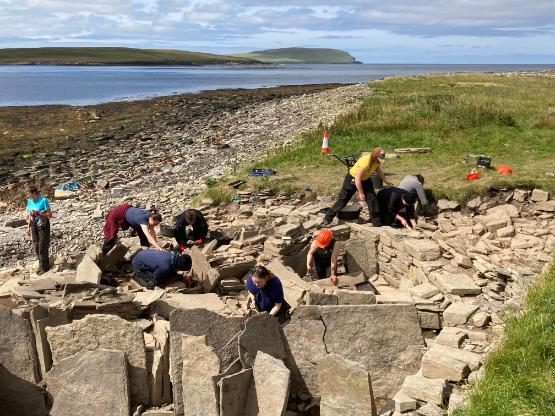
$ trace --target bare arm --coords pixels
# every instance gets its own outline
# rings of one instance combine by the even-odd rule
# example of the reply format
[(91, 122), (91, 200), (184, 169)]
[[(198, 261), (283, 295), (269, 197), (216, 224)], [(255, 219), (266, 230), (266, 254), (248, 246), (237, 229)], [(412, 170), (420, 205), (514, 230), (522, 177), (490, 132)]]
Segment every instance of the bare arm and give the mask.
[(399, 221), (403, 226), (408, 227), (407, 221), (402, 216), (398, 214), (396, 214), (395, 219)]
[(307, 273), (312, 273), (313, 269), (313, 258), (316, 248), (316, 243), (314, 240), (311, 244), (309, 251), (307, 255), (306, 263)]
[(378, 177), (379, 177), (382, 182), (388, 185), (392, 186), (392, 183), (388, 181), (385, 177), (383, 172), (381, 168), (381, 166), (378, 166), (376, 170), (376, 173)]
[(337, 275), (336, 277), (337, 269), (337, 261), (339, 253), (339, 244), (336, 242), (333, 249), (331, 257), (331, 269), (330, 278), (333, 284), (337, 284)]
[(362, 177), (364, 176), (368, 173), (369, 169), (370, 168), (359, 168), (355, 178), (355, 185), (357, 189), (359, 201), (363, 202), (365, 201), (365, 197), (362, 184)]
[(276, 316), (280, 309), (281, 309), (282, 303), (276, 303), (272, 309), (271, 308), (270, 315), (275, 316)]
[(154, 247), (159, 250), (162, 250), (160, 246), (158, 245), (155, 234), (154, 227), (149, 225), (143, 224), (141, 224), (141, 229), (142, 229), (150, 244)]

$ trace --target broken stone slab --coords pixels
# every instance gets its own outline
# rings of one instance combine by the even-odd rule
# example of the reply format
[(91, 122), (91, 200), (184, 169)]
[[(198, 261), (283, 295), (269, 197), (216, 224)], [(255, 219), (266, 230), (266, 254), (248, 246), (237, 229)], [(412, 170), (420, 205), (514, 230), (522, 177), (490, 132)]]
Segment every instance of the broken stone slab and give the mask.
[(173, 310), (178, 309), (196, 309), (200, 308), (209, 310), (218, 313), (225, 313), (228, 309), (226, 305), (216, 293), (196, 294), (166, 293), (166, 296), (151, 303), (150, 308), (151, 313), (159, 314), (168, 320)]
[(14, 415), (29, 416), (46, 416), (49, 414), (46, 404), (46, 394), (36, 385), (13, 374), (0, 363), (0, 414), (8, 416)]
[(481, 288), (474, 283), (471, 277), (461, 273), (455, 274), (444, 271), (442, 272), (431, 272), (431, 278), (447, 292), (454, 295), (464, 296), (471, 295), (476, 295), (481, 293)]
[(124, 352), (120, 350), (95, 349), (94, 351), (83, 350), (56, 363), (52, 369), (46, 375), (46, 380), (50, 394), (53, 396), (53, 406), (50, 413), (53, 416), (72, 416), (76, 415), (93, 416), (104, 415), (129, 416), (130, 410), (127, 360)]
[(458, 325), (462, 325), (466, 324), (471, 315), (478, 309), (478, 305), (471, 305), (460, 302), (457, 302), (450, 305), (443, 313), (443, 318), (446, 325), (451, 326)]
[(246, 260), (227, 264), (218, 267), (219, 279), (241, 278), (253, 268), (256, 264), (256, 260)]
[(460, 361), (468, 365), (471, 371), (475, 371), (479, 369), (482, 363), (483, 359), (479, 354), (472, 352), (446, 346), (437, 344), (432, 347), (435, 353)]
[(358, 237), (350, 239), (345, 243), (345, 252), (346, 266), (349, 273), (358, 273), (362, 272), (368, 278), (372, 276), (378, 272), (378, 265), (376, 243), (373, 237), (368, 239), (360, 238)]
[(536, 208), (538, 211), (549, 212), (555, 212), (555, 200), (551, 200), (547, 201), (539, 202), (536, 204)]
[(246, 415), (245, 411), (247, 398), (253, 375), (253, 369), (245, 369), (234, 374), (221, 378), (218, 383), (220, 387), (220, 412), (219, 416), (244, 416)]
[[(291, 321), (283, 329), (285, 336), (284, 342), (287, 355), (286, 363), (291, 372), (291, 391), (296, 394), (306, 394), (316, 397), (319, 395), (319, 389), (317, 377), (317, 362), (327, 354), (326, 347), (324, 343), (325, 326), (320, 317), (317, 307), (300, 306), (296, 311)], [(299, 319), (299, 315), (303, 314), (303, 310), (313, 308), (316, 314), (315, 319), (310, 319), (308, 313), (303, 319)]]
[(128, 251), (128, 247), (118, 242), (106, 255), (102, 256), (100, 263), (100, 268), (104, 271), (118, 272), (122, 263), (124, 262), (126, 255)]
[(425, 353), (422, 362), (421, 372), (423, 376), (432, 379), (446, 379), (455, 382), (460, 382), (471, 372), (467, 364), (463, 362), (442, 354), (439, 350), (432, 347), (430, 350)]
[(504, 217), (515, 218), (519, 216), (519, 209), (515, 206), (511, 204), (503, 204), (487, 209), (486, 214), (489, 217), (495, 217), (499, 218)]
[(83, 350), (95, 350), (99, 348), (123, 351), (129, 363), (129, 374), (131, 401), (133, 405), (141, 403), (148, 404), (149, 400), (146, 366), (146, 354), (143, 333), (138, 326), (115, 315), (94, 314), (66, 325), (46, 328), (47, 336), (51, 349), (54, 364)]
[(102, 276), (102, 271), (90, 257), (84, 256), (77, 268), (75, 278), (75, 282), (89, 282), (95, 284), (99, 284)]
[(459, 348), (462, 344), (465, 339), (468, 338), (468, 332), (464, 330), (458, 328), (452, 327), (444, 327), (443, 329), (435, 339), (435, 343), (455, 348)]
[(170, 349), (169, 340), (170, 322), (162, 319), (157, 319), (154, 323), (153, 327), (150, 333), (154, 339), (156, 347), (158, 348), (162, 355), (161, 359), (162, 369), (161, 403), (170, 403), (171, 399), (170, 364)]
[(418, 314), (420, 323), (422, 329), (429, 329), (440, 330), (443, 325), (440, 313), (425, 311), (418, 310)]
[(338, 305), (338, 298), (336, 294), (326, 293), (311, 292), (306, 293), (305, 298), (307, 298), (307, 305)]
[[(278, 259), (275, 259), (268, 264), (267, 268), (276, 276), (280, 279), (283, 287), (285, 300), (287, 301), (293, 310), (299, 305), (304, 303), (303, 299), (304, 295), (309, 289), (308, 283), (304, 281), (290, 268), (286, 266)], [(328, 278), (323, 280), (329, 280)]]
[(325, 327), (324, 342), (328, 353), (336, 353), (365, 365), (371, 375), (375, 398), (391, 398), (401, 387), (404, 377), (417, 371), (422, 355), (423, 339), (416, 309), (413, 305), (395, 305), (391, 304), (383, 305), (326, 306), (319, 306), (318, 310)]
[(245, 320), (245, 329), (238, 335), (239, 355), (241, 362), (245, 368), (251, 368), (253, 365), (258, 352), (261, 351), (274, 357), (281, 360), (286, 358), (285, 348), (283, 342), (281, 329), (276, 318), (268, 313), (260, 313)]
[(392, 398), (395, 402), (395, 411), (401, 413), (409, 412), (416, 409), (418, 404), (416, 400), (408, 396), (401, 390)]
[(204, 255), (200, 251), (196, 246), (192, 246), (189, 252), (192, 259), (192, 272), (193, 276), (201, 282), (203, 287), (206, 292), (212, 292), (217, 286), (221, 278), (217, 270), (213, 269)]
[(424, 405), (416, 410), (417, 415), (422, 416), (443, 416), (445, 415), (445, 411), (440, 407), (435, 404), (431, 403), (427, 403)]
[(338, 305), (361, 305), (376, 304), (376, 296), (373, 292), (367, 291), (361, 291), (342, 289), (337, 289), (336, 292)]
[(170, 376), (173, 388), (173, 396), (176, 416), (183, 416), (182, 377), (182, 359), (181, 335), (205, 336), (206, 344), (213, 349), (218, 357), (220, 364), (218, 374), (222, 373), (238, 359), (237, 337), (244, 327), (244, 317), (228, 317), (209, 310), (197, 308), (188, 310), (182, 309), (175, 309), (170, 316)]
[(437, 207), (440, 212), (444, 211), (455, 210), (459, 208), (460, 208), (460, 204), (456, 201), (452, 201), (444, 199), (440, 199), (437, 203)]
[(290, 370), (286, 367), (282, 361), (263, 352), (259, 351), (256, 356), (255, 362), (253, 368), (253, 377), (248, 394), (244, 416), (282, 416), (285, 411), (289, 397)]
[(164, 366), (164, 358), (162, 352), (156, 348), (152, 348), (147, 346), (146, 350), (147, 360), (147, 375), (150, 397), (149, 403), (153, 406), (161, 406), (164, 402), (162, 398), (164, 386), (163, 381), (164, 375), (164, 371), (168, 371), (168, 368)]
[(8, 310), (0, 309), (0, 364), (12, 375), (30, 383), (36, 383), (40, 380), (39, 375), (39, 371), (32, 328), (30, 321)]
[(318, 377), (320, 389), (320, 415), (325, 416), (341, 416), (345, 415), (356, 416), (377, 416), (376, 406), (374, 402), (371, 379), (365, 366), (357, 362), (349, 360), (337, 354), (329, 354), (318, 362)]
[(409, 289), (410, 292), (413, 296), (418, 297), (423, 299), (427, 299), (439, 293), (439, 289), (435, 286), (431, 284), (427, 283), (423, 283), (421, 284), (416, 286)]
[(205, 336), (201, 336), (181, 335), (182, 374), (181, 381), (182, 389), (183, 411), (186, 416), (218, 416), (218, 411), (219, 407), (214, 384), (214, 378), (220, 373), (220, 365), (219, 358), (211, 347), (206, 344)]
[(438, 243), (430, 239), (420, 239), (408, 238), (403, 241), (403, 245), (406, 253), (420, 261), (433, 261), (439, 259), (441, 256), (441, 249)]
[(164, 289), (157, 289), (153, 290), (148, 290), (140, 292), (133, 293), (133, 302), (140, 304), (143, 307), (147, 307), (157, 300), (164, 296), (166, 292)]
[(423, 376), (423, 375), (419, 373), (414, 375), (410, 375), (405, 378), (402, 389), (405, 394), (413, 399), (425, 402), (429, 402), (440, 405), (443, 403), (447, 395), (448, 387), (445, 379), (431, 379)]

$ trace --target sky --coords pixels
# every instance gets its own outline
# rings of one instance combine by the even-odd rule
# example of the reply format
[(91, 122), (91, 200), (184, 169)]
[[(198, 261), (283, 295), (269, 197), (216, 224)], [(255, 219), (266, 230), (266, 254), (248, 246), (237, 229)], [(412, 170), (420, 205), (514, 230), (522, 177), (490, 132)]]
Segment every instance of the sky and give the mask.
[(220, 53), (246, 52), (256, 50), (285, 47), (321, 47), (347, 50), (360, 61), (368, 63), (555, 63), (555, 0), (298, 0), (294, 2), (286, 0), (43, 0), (0, 0), (0, 48), (54, 46), (116, 46), (175, 49)]

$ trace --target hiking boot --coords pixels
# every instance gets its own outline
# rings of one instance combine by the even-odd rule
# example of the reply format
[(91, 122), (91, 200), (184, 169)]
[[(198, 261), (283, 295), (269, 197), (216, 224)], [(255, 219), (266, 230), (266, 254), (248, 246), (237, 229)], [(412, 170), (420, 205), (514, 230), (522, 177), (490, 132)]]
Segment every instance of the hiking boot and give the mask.
[(371, 219), (372, 225), (374, 227), (381, 227), (382, 225), (381, 218), (377, 217)]

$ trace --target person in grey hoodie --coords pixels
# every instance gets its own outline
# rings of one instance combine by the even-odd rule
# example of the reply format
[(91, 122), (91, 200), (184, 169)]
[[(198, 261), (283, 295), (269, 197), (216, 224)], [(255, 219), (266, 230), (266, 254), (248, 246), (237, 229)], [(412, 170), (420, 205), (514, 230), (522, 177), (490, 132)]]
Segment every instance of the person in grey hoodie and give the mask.
[(413, 192), (417, 194), (421, 205), (424, 207), (428, 205), (429, 203), (426, 197), (423, 185), (424, 183), (424, 177), (418, 173), (414, 175), (408, 175), (403, 178), (400, 183), (399, 188), (405, 190), (409, 192)]

